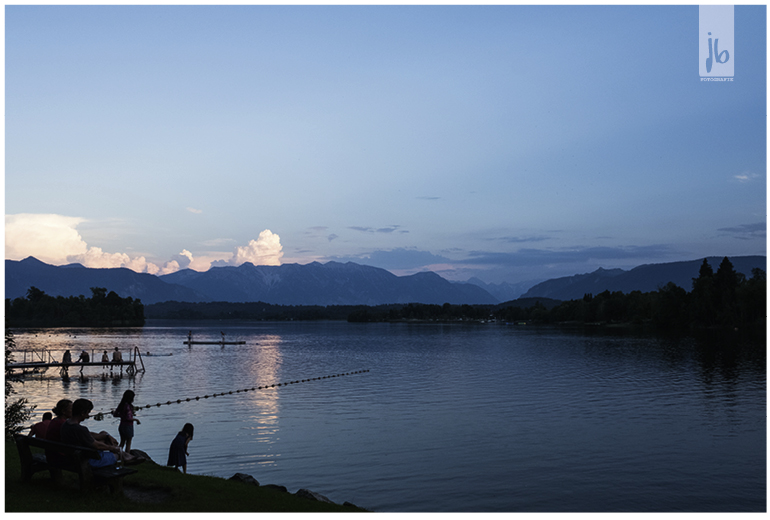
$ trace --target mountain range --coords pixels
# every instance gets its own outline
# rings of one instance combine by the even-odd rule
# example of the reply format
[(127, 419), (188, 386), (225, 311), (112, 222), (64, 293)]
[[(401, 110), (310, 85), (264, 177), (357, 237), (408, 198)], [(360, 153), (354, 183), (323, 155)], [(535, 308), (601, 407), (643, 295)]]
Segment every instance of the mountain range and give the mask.
[[(670, 281), (689, 291), (693, 280), (697, 276), (703, 260), (643, 265), (627, 271), (620, 269), (599, 269), (590, 273), (548, 280), (526, 289), (525, 284), (488, 284), (476, 279), (463, 283), (453, 283), (432, 272), (423, 272), (408, 276), (397, 276), (384, 269), (352, 263), (331, 262), (258, 267), (248, 262), (239, 266), (214, 267), (203, 273), (187, 269), (161, 276), (135, 272), (125, 268), (95, 269), (76, 264), (53, 266), (30, 257), (20, 261), (5, 260), (5, 297), (12, 299), (26, 296), (27, 290), (33, 286), (52, 296), (91, 296), (90, 287), (104, 287), (122, 297), (133, 297), (147, 304), (169, 301), (190, 302), (261, 302), (282, 305), (379, 305), (405, 303), (449, 304), (494, 304), (515, 299), (544, 297), (556, 300), (580, 299), (587, 293), (597, 294), (606, 290), (628, 292), (636, 290), (647, 292), (656, 290)], [(766, 257), (762, 256), (730, 257), (736, 270), (749, 277), (754, 267), (766, 269)], [(717, 270), (722, 257), (710, 257), (708, 261), (713, 269)]]
[[(620, 291), (626, 294), (636, 290), (643, 292), (655, 291), (671, 281), (688, 292), (692, 289), (692, 279), (698, 277), (703, 259), (698, 260), (656, 264), (645, 264), (627, 271), (622, 269), (606, 269), (600, 268), (590, 273), (552, 279), (535, 285), (523, 294), (521, 298), (546, 297), (559, 300), (568, 300), (579, 299), (589, 293), (595, 295), (607, 290), (611, 292)], [(766, 256), (737, 256), (728, 258), (736, 271), (743, 274), (748, 278), (752, 276), (752, 268), (760, 268), (766, 271)], [(724, 257), (707, 257), (707, 261), (715, 273)]]
[(483, 289), (471, 284), (453, 283), (432, 272), (425, 272), (399, 277), (383, 269), (351, 263), (330, 262), (325, 264), (314, 262), (306, 265), (286, 264), (279, 266), (258, 266), (248, 263), (238, 266), (214, 267), (205, 272), (182, 270), (169, 275), (156, 276), (123, 268), (101, 269), (87, 268), (79, 264), (53, 266), (30, 257), (20, 261), (5, 260), (5, 297), (12, 299), (26, 296), (27, 290), (33, 286), (52, 296), (65, 296), (91, 295), (90, 287), (104, 287), (120, 296), (137, 298), (146, 304), (168, 301), (193, 302), (225, 301), (230, 302), (257, 302), (286, 305), (375, 305), (395, 303), (468, 304), (495, 304), (499, 301)]
[(432, 272), (423, 272), (408, 276), (397, 276), (384, 269), (349, 262), (345, 263), (331, 262), (324, 264), (314, 262), (307, 264), (285, 264), (278, 266), (256, 266), (248, 262), (237, 267), (230, 266), (213, 268), (205, 272), (199, 272), (187, 269), (159, 277), (163, 281), (192, 289), (207, 295), (212, 301), (246, 302), (261, 301), (267, 303), (289, 305), (374, 305), (397, 303), (462, 304), (477, 304), (498, 303), (497, 299), (481, 288), (471, 284), (453, 283)]

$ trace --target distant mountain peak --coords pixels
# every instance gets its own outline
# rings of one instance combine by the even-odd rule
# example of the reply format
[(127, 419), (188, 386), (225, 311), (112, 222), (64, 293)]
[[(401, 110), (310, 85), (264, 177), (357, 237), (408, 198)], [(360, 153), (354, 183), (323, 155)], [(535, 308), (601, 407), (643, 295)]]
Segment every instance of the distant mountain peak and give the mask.
[(29, 256), (18, 262), (25, 264), (26, 265), (49, 265), (39, 260), (35, 257), (33, 256)]
[(620, 268), (605, 269), (605, 268), (600, 267), (593, 273), (598, 273), (604, 275), (609, 275), (613, 276), (615, 275), (619, 275), (628, 271), (626, 271)]

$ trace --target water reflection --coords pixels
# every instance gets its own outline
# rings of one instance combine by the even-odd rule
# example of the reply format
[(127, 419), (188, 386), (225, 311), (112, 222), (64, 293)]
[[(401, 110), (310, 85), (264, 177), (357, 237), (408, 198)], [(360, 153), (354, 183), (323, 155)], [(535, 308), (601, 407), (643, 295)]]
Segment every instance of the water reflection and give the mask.
[[(756, 509), (764, 507), (766, 402), (764, 356), (741, 346), (734, 352), (715, 351), (696, 339), (630, 337), (505, 327), (447, 327), (388, 324), (251, 324), (222, 329), (229, 337), (245, 338), (245, 345), (182, 345), (190, 328), (149, 326), (142, 330), (74, 331), (16, 335), (22, 348), (82, 349), (85, 344), (101, 348), (138, 348), (153, 355), (144, 359), (147, 371), (135, 377), (105, 377), (99, 370), (65, 381), (53, 373), (31, 377), (16, 389), (38, 406), (32, 423), (61, 398), (89, 398), (99, 411), (114, 407), (127, 387), (135, 391), (138, 405), (154, 404), (140, 410), (134, 445), (162, 464), (175, 433), (188, 421), (197, 428), (187, 471), (227, 478), (239, 471), (293, 489), (307, 486), (341, 502), (347, 500), (380, 511), (422, 511), (655, 510), (678, 511)], [(374, 369), (364, 377), (348, 377), (235, 393), (243, 390), (364, 368)], [(215, 393), (218, 397), (156, 407), (154, 403)], [(117, 434), (117, 420), (110, 418), (89, 428)], [(194, 330), (217, 335), (222, 323)]]
[[(277, 464), (277, 460), (281, 455), (274, 450), (275, 442), (279, 433), (279, 392), (272, 388), (247, 394), (248, 398), (244, 404), (249, 413), (244, 429), (248, 430), (247, 435), (252, 435), (255, 446), (252, 452), (245, 454), (248, 460), (260, 465), (273, 466)], [(253, 351), (256, 355), (253, 362), (249, 368), (253, 379), (259, 386), (270, 386), (279, 383), (280, 370), (282, 365), (281, 342), (281, 337), (277, 335), (265, 335), (258, 338), (256, 343), (258, 348)]]

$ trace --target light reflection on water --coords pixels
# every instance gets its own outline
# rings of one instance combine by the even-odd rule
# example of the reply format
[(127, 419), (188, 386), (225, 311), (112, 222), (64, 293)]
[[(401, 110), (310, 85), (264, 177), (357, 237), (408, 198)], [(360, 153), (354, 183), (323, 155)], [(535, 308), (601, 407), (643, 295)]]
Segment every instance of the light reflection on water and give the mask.
[[(261, 482), (313, 489), (340, 503), (346, 500), (379, 511), (655, 511), (756, 510), (765, 508), (765, 361), (748, 355), (726, 356), (687, 339), (659, 339), (576, 334), (506, 327), (324, 323), (266, 324), (218, 324), (181, 327), (154, 323), (142, 329), (28, 331), (16, 333), (17, 346), (22, 350), (49, 348), (59, 356), (68, 347), (76, 358), (80, 350), (140, 349), (147, 372), (116, 379), (100, 368), (85, 368), (86, 379), (63, 382), (55, 370), (30, 378), (17, 389), (38, 406), (38, 417), (60, 398), (90, 398), (99, 411), (114, 408), (127, 388), (136, 391), (139, 406), (366, 369), (370, 372), (139, 410), (134, 446), (164, 464), (170, 442), (186, 421), (197, 427), (188, 462), (189, 472), (227, 477), (237, 472), (249, 473)], [(182, 345), (191, 329), (196, 339), (244, 339), (246, 345)], [(109, 419), (89, 426), (117, 433), (117, 420)]]

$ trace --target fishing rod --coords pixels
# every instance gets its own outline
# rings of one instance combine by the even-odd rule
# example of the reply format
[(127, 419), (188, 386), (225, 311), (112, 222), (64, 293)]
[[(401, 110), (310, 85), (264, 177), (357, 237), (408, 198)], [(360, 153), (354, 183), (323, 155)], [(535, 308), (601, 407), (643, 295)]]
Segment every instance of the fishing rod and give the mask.
[[(205, 399), (253, 391), (265, 390), (288, 386), (290, 385), (340, 377), (357, 374), (367, 373), (371, 371), (367, 369), (357, 371), (298, 380), (291, 381), (242, 389), (231, 391), (209, 394), (201, 396), (191, 397), (163, 402), (159, 402), (155, 404), (147, 404), (143, 406), (139, 406), (133, 407), (137, 410), (144, 408), (148, 409), (153, 407), (159, 407), (174, 404), (180, 404), (184, 402), (197, 401), (201, 399)], [(98, 421), (103, 420), (106, 414), (110, 414), (113, 412), (100, 412), (94, 415), (93, 419)]]

